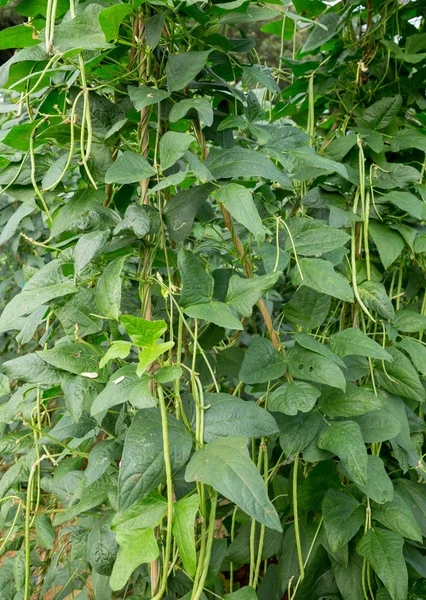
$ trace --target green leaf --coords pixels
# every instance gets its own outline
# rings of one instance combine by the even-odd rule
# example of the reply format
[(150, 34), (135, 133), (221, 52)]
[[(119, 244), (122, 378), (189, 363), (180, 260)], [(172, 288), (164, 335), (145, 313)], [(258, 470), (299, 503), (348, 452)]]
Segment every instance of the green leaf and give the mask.
[(161, 521), (167, 512), (168, 504), (166, 499), (157, 492), (151, 492), (149, 495), (123, 512), (115, 514), (110, 527), (115, 531), (126, 531), (136, 529), (144, 529), (157, 526)]
[(226, 299), (227, 304), (238, 311), (243, 317), (251, 317), (253, 306), (275, 285), (280, 275), (279, 271), (254, 278), (244, 279), (236, 275), (230, 277)]
[(239, 375), (239, 379), (245, 383), (249, 384), (258, 383), (265, 383), (283, 376), (286, 371), (286, 364), (283, 358), (270, 341), (263, 338), (257, 337), (253, 339), (251, 344), (245, 353), (243, 363)]
[(90, 485), (96, 481), (110, 468), (111, 464), (121, 456), (122, 444), (113, 439), (107, 439), (101, 441), (95, 445), (89, 453), (87, 466), (84, 472), (85, 479), (88, 485)]
[(275, 509), (269, 500), (262, 477), (250, 458), (247, 448), (247, 438), (241, 437), (235, 437), (222, 440), (218, 440), (209, 444), (204, 448), (196, 451), (186, 468), (185, 481), (198, 481), (210, 485), (220, 493), (237, 505), (251, 517), (274, 530), (282, 531), (281, 524)]
[(349, 417), (361, 415), (383, 408), (384, 404), (382, 399), (371, 391), (362, 387), (353, 384), (347, 381), (345, 392), (335, 389), (328, 389), (322, 393), (320, 404), (320, 410), (331, 417)]
[(110, 166), (105, 175), (105, 182), (107, 183), (128, 184), (147, 179), (156, 174), (156, 170), (152, 167), (144, 157), (134, 152), (126, 151), (119, 155), (114, 163)]
[(353, 421), (341, 421), (337, 422), (331, 422), (321, 434), (318, 441), (318, 447), (328, 450), (339, 457), (349, 476), (354, 482), (365, 486), (367, 479), (367, 453), (362, 436), (361, 430), (358, 424)]
[(99, 13), (98, 19), (105, 36), (106, 41), (110, 41), (117, 38), (119, 33), (119, 29), (122, 22), (126, 17), (126, 16), (132, 12), (132, 6), (124, 4), (119, 4), (106, 8)]
[(193, 318), (202, 319), (228, 329), (233, 329), (242, 330), (243, 326), (239, 320), (233, 315), (230, 307), (226, 304), (211, 299), (210, 301), (202, 304), (196, 304), (189, 306), (184, 309), (185, 314)]
[(422, 331), (426, 328), (426, 316), (421, 315), (411, 310), (403, 309), (395, 312), (395, 316), (393, 320), (393, 325), (400, 331), (407, 333), (416, 333)]
[(128, 581), (133, 571), (140, 565), (144, 563), (150, 563), (156, 560), (159, 554), (159, 549), (155, 538), (153, 529), (137, 529), (117, 532), (116, 537), (119, 548), (117, 558), (113, 568), (110, 580), (110, 586), (113, 591), (117, 591), (124, 587)]
[(182, 247), (179, 251), (178, 258), (178, 267), (182, 283), (182, 290), (180, 298), (180, 305), (184, 307), (195, 304), (202, 304), (210, 301), (213, 295), (214, 281), (212, 276), (205, 271), (200, 260), (191, 252)]
[(185, 52), (178, 54), (169, 54), (166, 67), (167, 84), (170, 92), (182, 90), (190, 81), (194, 79), (203, 68), (207, 61), (211, 51), (195, 52)]
[(226, 437), (238, 435), (250, 438), (254, 437), (257, 438), (269, 436), (278, 432), (278, 427), (273, 417), (263, 408), (259, 407), (256, 403), (242, 400), (232, 395), (220, 393), (205, 393), (205, 405), (210, 407), (204, 411), (204, 441), (211, 442)]
[(110, 529), (109, 525), (98, 520), (89, 533), (87, 540), (87, 549), (88, 547), (87, 559), (93, 570), (102, 575), (110, 575), (117, 556), (118, 548), (114, 533)]
[(378, 314), (386, 319), (392, 320), (394, 316), (394, 308), (390, 299), (387, 294), (386, 290), (381, 282), (373, 281), (365, 281), (358, 288), (362, 300), (368, 309), (376, 311)]
[(413, 364), (416, 368), (422, 375), (426, 375), (426, 349), (421, 343), (416, 340), (412, 338), (405, 338), (398, 342), (398, 348), (403, 350), (410, 358)]
[[(23, 25), (8, 26), (0, 32), (0, 50), (23, 48), (29, 47), (40, 43), (39, 40), (33, 38), (33, 30), (31, 26), (21, 24)], [(3, 3), (1, 5), (3, 6), (7, 3)]]
[[(56, 515), (53, 525), (56, 527), (66, 522), (74, 520), (77, 516), (94, 508), (104, 503), (107, 499), (109, 494), (116, 491), (116, 485), (109, 482), (98, 481), (89, 486), (83, 487), (82, 491), (77, 494), (78, 498), (74, 496), (73, 501), (79, 499), (79, 502), (73, 504), (62, 513)], [(44, 442), (45, 443), (51, 443), (51, 440)]]
[(243, 148), (233, 148), (210, 153), (205, 163), (215, 178), (220, 179), (235, 179), (240, 177), (246, 179), (256, 179), (259, 177), (279, 183), (284, 187), (291, 188), (291, 183), (287, 175), (282, 171), (265, 155), (260, 152)]
[(138, 408), (150, 408), (156, 405), (156, 401), (153, 397), (149, 389), (149, 376), (138, 377), (136, 373), (136, 365), (132, 364), (128, 364), (115, 372), (111, 377), (106, 386), (102, 391), (95, 399), (91, 407), (91, 414), (95, 416), (108, 410), (114, 406), (118, 406), (126, 402), (130, 402), (134, 406)]
[(13, 213), (3, 228), (1, 232), (0, 239), (0, 246), (3, 246), (16, 232), (22, 220), (29, 215), (36, 209), (36, 205), (32, 202), (28, 202), (20, 205)]
[(203, 184), (179, 192), (173, 196), (167, 203), (164, 209), (164, 216), (169, 233), (172, 239), (177, 242), (182, 242), (190, 233), (196, 216), (214, 188), (212, 184)]
[[(350, 236), (338, 229), (331, 227), (316, 219), (311, 219), (298, 217), (296, 218), (286, 219), (286, 223), (291, 233), (296, 250), (298, 255), (307, 256), (317, 256), (334, 250), (345, 245), (349, 241)], [(285, 240), (284, 249), (290, 252), (293, 248), (290, 236), (286, 235)]]
[(422, 534), (412, 512), (406, 502), (396, 494), (392, 500), (373, 508), (372, 513), (372, 519), (378, 521), (387, 528), (404, 537), (415, 540), (422, 543)]
[(91, 210), (96, 210), (101, 206), (105, 199), (105, 195), (103, 192), (94, 190), (90, 188), (86, 188), (80, 192), (75, 194), (68, 202), (57, 211), (53, 217), (53, 224), (51, 230), (51, 236), (56, 237), (69, 229), (70, 225), (76, 221), (85, 213)]
[(344, 390), (346, 389), (346, 381), (343, 373), (336, 363), (316, 353), (297, 346), (295, 346), (288, 355), (288, 364), (289, 372), (293, 377), (324, 384)]
[(319, 19), (319, 23), (316, 25), (302, 48), (302, 53), (312, 52), (321, 46), (336, 35), (337, 25), (339, 20), (339, 16), (335, 12), (331, 12), (324, 15)]
[(360, 505), (354, 498), (346, 493), (333, 489), (329, 489), (325, 497), (322, 506), (322, 511), (327, 538), (331, 551), (335, 552), (344, 545), (348, 543), (358, 532), (365, 519), (365, 508)]
[(252, 197), (251, 192), (243, 186), (233, 183), (223, 187), (216, 193), (216, 200), (224, 205), (226, 209), (234, 218), (251, 232), (259, 243), (263, 242), (265, 238), (265, 231), (257, 209)]
[(401, 536), (391, 531), (377, 528), (371, 528), (367, 532), (357, 546), (357, 552), (362, 556), (368, 560), (371, 566), (384, 585), (393, 600), (406, 600), (408, 591), (408, 577), (406, 564), (402, 552), (404, 540)]
[(96, 303), (101, 315), (110, 320), (118, 320), (120, 314), (121, 298), (121, 288), (122, 284), (121, 277), (121, 272), (123, 268), (126, 257), (119, 257), (108, 264), (99, 278), (96, 287)]
[(15, 328), (17, 319), (32, 312), (40, 306), (48, 303), (53, 299), (77, 292), (77, 288), (71, 283), (66, 281), (64, 277), (59, 274), (60, 265), (57, 260), (53, 260), (35, 274), (26, 284), (22, 292), (18, 294), (7, 304), (2, 313), (0, 319), (0, 333)]
[(390, 202), (396, 206), (401, 210), (419, 220), (424, 220), (426, 216), (426, 208), (425, 204), (412, 194), (408, 192), (392, 191), (379, 198), (381, 202)]
[(372, 129), (383, 129), (388, 126), (394, 117), (398, 114), (402, 104), (402, 99), (400, 95), (395, 95), (397, 96), (383, 98), (366, 109), (363, 114), (363, 120), (367, 122)]
[(305, 412), (311, 411), (321, 394), (320, 390), (312, 384), (300, 381), (293, 381), (284, 384), (272, 392), (268, 399), (268, 410), (275, 412), (281, 412), (288, 415), (296, 415), (298, 411)]
[(293, 268), (291, 275), (293, 285), (298, 286), (302, 284), (318, 292), (332, 296), (348, 302), (353, 302), (353, 291), (346, 279), (334, 271), (332, 263), (324, 260), (313, 258), (301, 258), (299, 263), (303, 279), (301, 279), (300, 274), (297, 268)]
[(9, 378), (25, 382), (52, 385), (60, 385), (66, 377), (67, 374), (47, 365), (47, 363), (34, 353), (30, 353), (2, 363), (2, 369)]
[(50, 517), (46, 514), (42, 514), (37, 517), (35, 521), (36, 531), (36, 543), (43, 548), (48, 549), (52, 549), (54, 544), (55, 538), (55, 530), (52, 525)]
[(369, 223), (369, 232), (378, 250), (380, 258), (385, 269), (388, 269), (389, 267), (400, 255), (405, 246), (404, 241), (400, 235), (388, 227), (389, 226), (373, 223)]
[(160, 356), (169, 350), (174, 346), (174, 341), (170, 341), (156, 344), (152, 346), (145, 348), (138, 353), (138, 357), (139, 361), (136, 373), (140, 378), (147, 368)]
[[(127, 509), (165, 481), (165, 471), (163, 441), (160, 410), (154, 408), (141, 410), (137, 412), (127, 432), (119, 474), (118, 487), (118, 503), (120, 512)], [(171, 464), (173, 471), (176, 471), (186, 463), (192, 448), (192, 439), (190, 434), (182, 423), (169, 415), (168, 420), (168, 429)]]
[(331, 337), (331, 349), (339, 356), (343, 358), (348, 355), (358, 355), (381, 360), (392, 361), (392, 357), (383, 347), (363, 333), (360, 329), (351, 327), (338, 332)]
[(191, 135), (183, 133), (168, 131), (161, 137), (159, 145), (160, 153), (160, 164), (163, 172), (175, 164), (187, 151), (192, 142), (196, 139)]
[[(96, 4), (89, 4), (84, 10), (73, 19), (61, 23), (55, 27), (54, 32), (53, 46), (55, 50), (64, 53), (74, 50), (82, 49), (85, 50), (97, 50), (110, 48), (111, 44), (107, 43), (104, 32), (98, 19), (100, 12), (102, 12), (102, 7)], [(38, 39), (42, 39), (41, 34)]]
[(354, 418), (360, 427), (362, 434), (365, 443), (369, 443), (386, 441), (392, 439), (397, 436), (401, 428), (399, 421), (388, 412), (386, 408), (383, 408)]
[(193, 495), (187, 498), (183, 498), (173, 504), (173, 517), (172, 530), (175, 542), (178, 548), (180, 557), (184, 566), (186, 572), (190, 577), (194, 576), (196, 569), (196, 550), (194, 529), (195, 525), (195, 520), (199, 507), (199, 499), (198, 495)]
[(104, 231), (93, 231), (82, 235), (79, 239), (75, 247), (74, 254), (74, 263), (76, 276), (80, 274), (84, 268), (88, 265), (90, 261), (94, 259), (109, 239), (109, 231)]
[(407, 357), (401, 352), (394, 347), (387, 347), (388, 351), (393, 358), (393, 362), (386, 366), (386, 373), (378, 366), (376, 373), (376, 377), (379, 385), (390, 392), (395, 394), (413, 399), (423, 403), (426, 397), (425, 390), (414, 368)]
[(315, 437), (321, 424), (321, 416), (318, 411), (312, 411), (308, 413), (299, 413), (295, 416), (289, 416), (281, 414), (276, 415), (277, 420), (281, 433), (279, 441), (286, 457), (290, 457), (299, 452), (301, 452), (307, 448)]
[(346, 369), (346, 364), (340, 359), (338, 355), (331, 351), (328, 345), (323, 344), (317, 340), (314, 336), (306, 334), (301, 332), (302, 333), (297, 333), (293, 336), (298, 345), (306, 349), (316, 353), (331, 361), (335, 363), (340, 367)]
[(173, 123), (178, 121), (185, 117), (190, 110), (193, 109), (198, 113), (199, 120), (205, 125), (209, 127), (212, 125), (214, 116), (212, 107), (208, 100), (201, 98), (187, 98), (174, 105), (173, 106), (169, 114), (169, 120)]
[[(289, 155), (295, 160), (295, 165), (298, 170), (295, 174), (295, 178), (306, 179), (305, 172), (306, 170), (311, 178), (311, 173), (308, 173), (313, 169), (333, 173), (337, 173), (345, 179), (348, 179), (348, 174), (345, 166), (340, 163), (319, 155), (315, 152), (313, 148), (307, 146), (291, 150)], [(298, 176), (301, 171), (303, 176)]]
[(92, 316), (92, 313), (96, 313), (95, 296), (93, 291), (84, 287), (80, 287), (78, 292), (69, 298), (66, 297), (53, 303), (52, 309), (55, 315), (59, 320), (66, 334), (74, 337), (76, 324), (78, 324), (78, 333), (81, 338), (99, 331), (102, 327), (102, 320), (97, 317)]
[(285, 315), (288, 320), (301, 326), (307, 330), (311, 330), (321, 325), (325, 320), (329, 312), (331, 303), (331, 297), (327, 295), (319, 293), (312, 289), (302, 286), (296, 290), (291, 299), (288, 303), (284, 305), (283, 310)]
[(164, 90), (146, 86), (145, 85), (141, 85), (136, 88), (132, 86), (128, 86), (128, 90), (129, 96), (136, 110), (140, 111), (148, 106), (159, 103), (170, 96), (170, 93)]
[(252, 587), (248, 586), (241, 588), (237, 591), (224, 596), (224, 600), (257, 600), (258, 597), (255, 591)]
[[(368, 455), (367, 481), (365, 485), (356, 484), (363, 494), (367, 496), (375, 502), (381, 504), (390, 501), (394, 496), (393, 484), (386, 471), (383, 460), (379, 457), (374, 455)], [(348, 475), (345, 469), (339, 464), (339, 471), (346, 476)]]
[(115, 340), (100, 361), (99, 366), (101, 369), (110, 361), (116, 358), (126, 358), (130, 352), (132, 344), (133, 343), (122, 340)]
[(76, 342), (73, 343), (67, 342), (57, 344), (54, 348), (47, 350), (37, 351), (37, 355), (50, 365), (77, 375), (81, 375), (84, 373), (96, 373), (96, 379), (100, 382), (105, 382), (105, 373), (99, 368), (99, 361), (102, 356), (89, 345)]
[(364, 600), (362, 585), (363, 559), (353, 551), (349, 556), (349, 559), (347, 564), (337, 561), (331, 558), (334, 576), (339, 590), (344, 600)]
[(124, 327), (127, 333), (135, 345), (141, 347), (147, 347), (154, 346), (167, 329), (167, 323), (163, 320), (157, 320), (153, 321), (130, 315), (124, 314), (120, 316), (120, 322)]

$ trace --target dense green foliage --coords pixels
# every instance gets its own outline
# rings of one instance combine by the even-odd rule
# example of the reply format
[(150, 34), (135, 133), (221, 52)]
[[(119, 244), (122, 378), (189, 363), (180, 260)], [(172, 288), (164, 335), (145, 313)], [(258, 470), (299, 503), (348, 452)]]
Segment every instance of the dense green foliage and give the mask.
[[(37, 598), (211, 600), (398, 600), (426, 598), (426, 513), (423, 403), (426, 396), (426, 192), (425, 1), (348, 0), (327, 5), (319, 0), (284, 1), (278, 6), (245, 1), (20, 0), (17, 9), (29, 22), (0, 32), (0, 49), (19, 48), (1, 68), (0, 223), (2, 313), (0, 317), (0, 454), (0, 600)], [(279, 46), (282, 60), (265, 67), (242, 27), (255, 24)]]

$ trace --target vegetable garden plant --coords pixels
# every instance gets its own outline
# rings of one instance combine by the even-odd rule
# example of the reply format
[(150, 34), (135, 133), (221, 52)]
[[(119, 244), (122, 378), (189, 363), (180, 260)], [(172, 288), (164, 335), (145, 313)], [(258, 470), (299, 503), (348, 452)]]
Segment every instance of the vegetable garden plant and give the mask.
[[(0, 436), (0, 599), (55, 599), (320, 600), (398, 600), (426, 598), (426, 504), (423, 447), (426, 364), (426, 186), (425, 182), (426, 62), (425, 1), (349, 0), (326, 4), (318, 0), (283, 0), (279, 5), (246, 1), (146, 0), (21, 0), (16, 8), (29, 22), (0, 32), (0, 48), (19, 48), (0, 69), (1, 112), (0, 173), (1, 317)], [(281, 47), (280, 63), (265, 67), (244, 27), (253, 24)]]

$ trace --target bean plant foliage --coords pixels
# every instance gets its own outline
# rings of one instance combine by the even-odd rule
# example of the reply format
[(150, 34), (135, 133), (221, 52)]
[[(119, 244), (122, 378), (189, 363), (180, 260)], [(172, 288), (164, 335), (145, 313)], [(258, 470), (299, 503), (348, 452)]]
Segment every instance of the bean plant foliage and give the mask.
[[(16, 9), (28, 22), (0, 31), (0, 48), (18, 48), (0, 68), (0, 178), (1, 312), (0, 439), (0, 598), (110, 599), (265, 600), (398, 600), (426, 598), (426, 504), (423, 448), (426, 363), (426, 188), (425, 177), (426, 127), (424, 0), (286, 1), (274, 4), (236, 0), (128, 0), (21, 0)], [(243, 27), (253, 24), (282, 48), (279, 65), (266, 65)], [(284, 53), (284, 42), (291, 40), (293, 51)]]

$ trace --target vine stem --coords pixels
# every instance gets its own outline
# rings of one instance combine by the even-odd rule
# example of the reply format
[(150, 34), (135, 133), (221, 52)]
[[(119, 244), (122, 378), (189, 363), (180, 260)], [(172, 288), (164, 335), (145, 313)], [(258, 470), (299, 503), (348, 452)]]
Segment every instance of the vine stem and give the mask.
[(297, 484), (297, 480), (299, 460), (299, 454), (296, 454), (295, 456), (293, 468), (293, 507), (294, 519), (295, 535), (297, 551), (298, 558), (300, 571), (300, 579), (303, 580), (304, 578), (304, 564), (301, 544), (300, 535), (298, 515), (298, 505)]
[[(235, 231), (233, 224), (231, 215), (221, 202), (220, 207), (224, 220), (225, 224), (231, 235), (236, 249), (248, 277), (253, 279), (253, 274), (250, 262), (244, 251), (241, 241)], [(271, 341), (276, 349), (280, 349), (280, 342), (274, 328), (271, 316), (267, 308), (263, 299), (261, 299), (256, 303), (262, 316), (270, 337)]]
[(157, 389), (158, 395), (162, 426), (164, 459), (166, 475), (166, 482), (168, 509), (167, 512), (166, 545), (163, 560), (163, 568), (159, 590), (152, 600), (160, 600), (163, 596), (167, 586), (168, 570), (170, 559), (172, 543), (173, 502), (173, 488), (169, 441), (167, 414), (167, 409), (162, 388), (159, 385)]
[(203, 592), (204, 586), (207, 576), (210, 563), (213, 542), (214, 540), (215, 522), (217, 502), (217, 492), (212, 489), (211, 504), (209, 518), (209, 526), (205, 552), (202, 571), (196, 587), (195, 592), (191, 597), (191, 600), (199, 600)]

